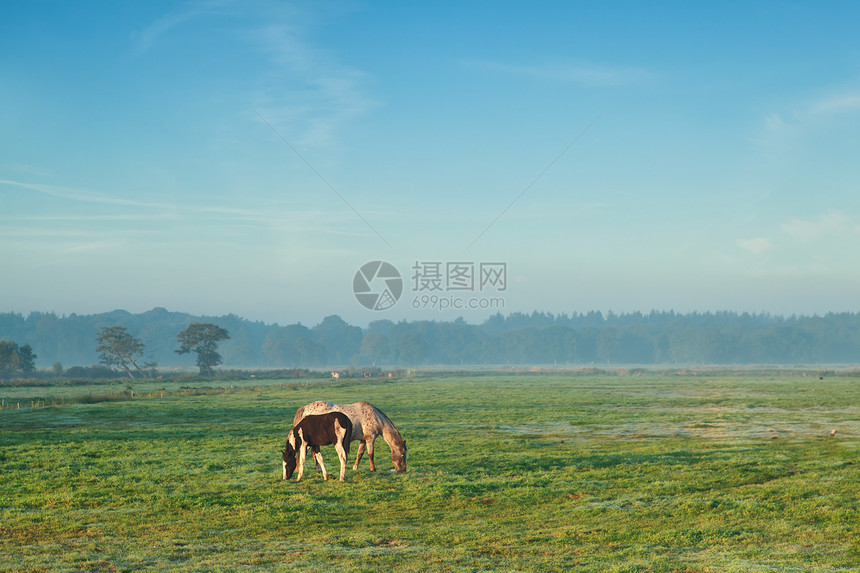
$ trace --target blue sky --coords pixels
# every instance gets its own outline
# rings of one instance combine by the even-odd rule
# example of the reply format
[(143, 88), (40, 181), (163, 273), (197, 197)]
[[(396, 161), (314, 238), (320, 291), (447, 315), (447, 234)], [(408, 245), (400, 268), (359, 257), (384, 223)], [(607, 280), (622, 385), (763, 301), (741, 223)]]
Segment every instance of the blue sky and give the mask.
[[(232, 313), (266, 322), (315, 324), (331, 313), (361, 325), (376, 319), (463, 318), (476, 323), (492, 312), (699, 311), (733, 310), (791, 315), (860, 310), (860, 71), (860, 4), (797, 2), (541, 2), (401, 3), (387, 2), (11, 2), (0, 6), (0, 311), (101, 312), (121, 308), (137, 313), (156, 307), (207, 315)], [(414, 263), (506, 263), (506, 289), (416, 291)], [(367, 310), (353, 297), (353, 277), (364, 262), (388, 260), (404, 275), (399, 303), (386, 310)], [(480, 306), (492, 296), (495, 307), (441, 311), (421, 302), (424, 295)]]

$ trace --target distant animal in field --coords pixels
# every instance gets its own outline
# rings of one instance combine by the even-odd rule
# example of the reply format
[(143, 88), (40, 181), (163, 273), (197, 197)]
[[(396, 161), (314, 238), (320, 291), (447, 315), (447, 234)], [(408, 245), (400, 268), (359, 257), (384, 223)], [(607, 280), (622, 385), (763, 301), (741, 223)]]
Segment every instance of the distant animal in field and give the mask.
[(285, 449), (282, 453), (283, 465), (283, 480), (290, 479), (298, 466), (298, 473), (297, 482), (302, 479), (305, 465), (307, 450), (310, 449), (317, 467), (321, 469), (324, 480), (327, 480), (327, 474), (320, 450), (321, 446), (334, 444), (340, 461), (340, 481), (344, 481), (347, 459), (349, 455), (350, 439), (353, 429), (352, 423), (347, 415), (339, 412), (331, 412), (323, 414), (307, 416), (294, 425), (287, 435)]
[(379, 409), (365, 401), (344, 405), (321, 401), (317, 401), (298, 408), (294, 418), (295, 425), (306, 416), (336, 411), (346, 414), (352, 423), (352, 431), (351, 440), (360, 442), (353, 470), (357, 470), (361, 459), (366, 449), (368, 455), (371, 472), (376, 470), (374, 458), (374, 440), (381, 435), (391, 450), (391, 457), (395, 470), (399, 473), (406, 472), (407, 456), (407, 447), (398, 430), (386, 415)]

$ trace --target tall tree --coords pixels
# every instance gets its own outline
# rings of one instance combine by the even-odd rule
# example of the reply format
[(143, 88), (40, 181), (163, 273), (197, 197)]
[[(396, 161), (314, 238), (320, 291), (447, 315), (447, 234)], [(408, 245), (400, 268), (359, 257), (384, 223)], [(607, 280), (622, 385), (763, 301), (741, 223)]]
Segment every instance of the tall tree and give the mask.
[(19, 372), (26, 375), (31, 374), (35, 369), (35, 360), (37, 357), (33, 352), (30, 343), (20, 347), (13, 341), (0, 341), (0, 375), (5, 376), (9, 376)]
[(100, 353), (100, 362), (109, 368), (120, 367), (127, 373), (130, 378), (134, 378), (132, 367), (143, 377), (147, 377), (145, 372), (138, 366), (137, 362), (142, 357), (145, 346), (143, 342), (128, 333), (127, 329), (122, 326), (113, 326), (111, 327), (104, 327), (100, 330), (97, 340), (99, 346), (96, 351)]
[(0, 341), (0, 376), (5, 376), (13, 374), (14, 372), (18, 370), (20, 363), (17, 344), (11, 341)]
[(33, 353), (33, 350), (29, 343), (18, 348), (18, 353), (19, 367), (22, 372), (27, 375), (35, 371), (35, 360), (38, 356)]
[(197, 355), (197, 365), (201, 375), (212, 375), (212, 368), (222, 363), (222, 358), (217, 351), (218, 342), (230, 338), (227, 330), (210, 323), (193, 323), (177, 335), (180, 348), (175, 353), (184, 354), (194, 351)]

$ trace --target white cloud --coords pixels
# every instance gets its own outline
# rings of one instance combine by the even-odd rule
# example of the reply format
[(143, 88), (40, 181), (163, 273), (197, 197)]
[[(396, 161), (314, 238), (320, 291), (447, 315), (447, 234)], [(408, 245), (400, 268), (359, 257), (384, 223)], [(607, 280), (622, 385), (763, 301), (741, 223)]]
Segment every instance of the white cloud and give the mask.
[(137, 43), (136, 49), (139, 53), (148, 52), (158, 40), (172, 29), (185, 22), (193, 19), (202, 13), (198, 10), (185, 8), (180, 10), (175, 10), (152, 23), (136, 35)]
[(72, 254), (91, 251), (101, 251), (110, 250), (123, 245), (124, 243), (120, 241), (112, 241), (108, 242), (102, 241), (97, 242), (91, 242), (68, 247), (60, 254)]
[(840, 96), (833, 97), (821, 100), (812, 104), (809, 109), (810, 113), (817, 115), (835, 113), (847, 112), (860, 110), (860, 95), (849, 94)]
[(768, 131), (773, 132), (780, 132), (785, 130), (789, 127), (787, 123), (781, 118), (779, 114), (775, 113), (771, 113), (765, 117), (764, 121), (765, 127)]
[(0, 170), (17, 172), (28, 176), (49, 177), (54, 176), (54, 172), (48, 169), (27, 164), (18, 164), (6, 163), (4, 164), (0, 164)]
[(793, 108), (765, 114), (762, 120), (760, 130), (755, 139), (759, 143), (768, 148), (779, 151), (784, 149), (786, 144), (795, 143), (812, 134), (817, 130), (823, 128), (832, 129), (832, 123), (837, 116), (860, 112), (860, 95), (853, 93), (844, 93), (840, 95), (826, 97), (802, 103)]
[(247, 41), (261, 51), (270, 59), (272, 67), (261, 84), (261, 89), (253, 98), (253, 108), (275, 125), (288, 141), (301, 146), (322, 147), (332, 144), (343, 127), (351, 121), (368, 113), (379, 105), (367, 92), (366, 87), (369, 77), (365, 72), (342, 64), (329, 52), (315, 48), (300, 29), (291, 25), (271, 24), (255, 30), (247, 35)]
[[(115, 246), (112, 238), (118, 235), (150, 238), (164, 235), (164, 230), (157, 223), (171, 222), (171, 233), (177, 233), (180, 228), (192, 233), (202, 225), (217, 225), (219, 229), (231, 229), (235, 232), (244, 228), (264, 229), (282, 236), (366, 236), (368, 232), (347, 208), (337, 210), (299, 209), (275, 205), (255, 209), (213, 204), (175, 204), (141, 201), (83, 189), (0, 179), (0, 192), (7, 186), (43, 194), (48, 197), (81, 204), (87, 210), (91, 204), (103, 206), (110, 212), (94, 214), (88, 210), (79, 213), (69, 212), (69, 205), (52, 200), (51, 207), (61, 208), (62, 213), (40, 212), (36, 214), (0, 214), (0, 236), (12, 239), (44, 240), (58, 243), (73, 242), (72, 252), (92, 249), (75, 248), (82, 238), (99, 247), (109, 244)], [(377, 213), (381, 219), (392, 215)]]
[(202, 19), (218, 20), (223, 25), (210, 27), (205, 33), (219, 35), (219, 41), (235, 43), (235, 50), (251, 50), (254, 57), (266, 66), (253, 86), (244, 88), (241, 96), (248, 101), (247, 118), (253, 120), (258, 112), (279, 129), (291, 144), (315, 147), (331, 145), (348, 122), (369, 112), (379, 104), (367, 94), (368, 74), (344, 63), (340, 55), (317, 46), (310, 34), (316, 27), (317, 20), (330, 17), (325, 6), (296, 4), (276, 1), (241, 2), (233, 0), (204, 0), (186, 4), (169, 12), (146, 27), (136, 36), (138, 53), (144, 54), (172, 35), (179, 35), (180, 28)]
[(249, 7), (250, 2), (241, 2), (234, 0), (193, 0), (186, 2), (152, 22), (132, 37), (137, 41), (136, 49), (139, 54), (145, 53), (151, 49), (166, 36), (176, 28), (182, 25), (205, 17), (214, 16), (226, 17), (234, 19), (243, 18), (246, 14), (261, 10), (264, 6)]
[(763, 255), (770, 251), (774, 248), (772, 241), (768, 238), (753, 238), (749, 239), (740, 239), (735, 242), (742, 249), (754, 255), (759, 256)]
[(825, 213), (813, 218), (795, 218), (787, 221), (781, 225), (781, 229), (792, 238), (803, 241), (809, 241), (824, 236), (832, 235), (843, 236), (860, 234), (860, 222), (857, 218), (836, 210), (829, 210)]
[(54, 197), (73, 201), (99, 204), (155, 208), (164, 208), (165, 205), (114, 196), (109, 194), (67, 187), (40, 184), (0, 179), (0, 185), (5, 185), (33, 191)]

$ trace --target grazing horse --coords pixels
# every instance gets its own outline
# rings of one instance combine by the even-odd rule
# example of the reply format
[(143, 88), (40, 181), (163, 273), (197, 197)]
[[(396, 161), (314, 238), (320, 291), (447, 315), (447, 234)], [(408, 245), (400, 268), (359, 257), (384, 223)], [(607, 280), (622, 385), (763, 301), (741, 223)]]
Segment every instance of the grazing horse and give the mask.
[(360, 460), (366, 448), (370, 464), (370, 470), (375, 472), (374, 453), (374, 440), (381, 435), (391, 450), (391, 456), (395, 469), (399, 473), (406, 471), (407, 452), (406, 443), (394, 425), (382, 411), (365, 401), (343, 405), (321, 401), (317, 401), (298, 408), (294, 418), (295, 425), (306, 416), (330, 412), (341, 412), (347, 415), (352, 423), (351, 441), (360, 441), (359, 447), (353, 470), (357, 470)]
[(352, 424), (348, 416), (339, 412), (331, 412), (325, 414), (307, 416), (295, 425), (290, 431), (287, 436), (285, 449), (282, 453), (283, 463), (283, 479), (289, 479), (292, 475), (296, 468), (296, 457), (298, 453), (298, 476), (296, 481), (300, 481), (303, 475), (307, 450), (311, 448), (316, 465), (321, 468), (324, 480), (327, 480), (327, 474), (320, 451), (320, 447), (325, 445), (334, 444), (340, 460), (340, 481), (344, 481), (347, 459), (349, 455), (350, 439), (353, 429)]

